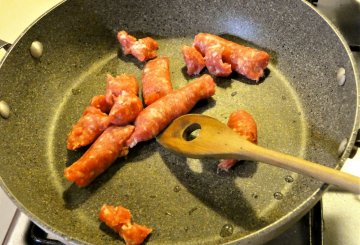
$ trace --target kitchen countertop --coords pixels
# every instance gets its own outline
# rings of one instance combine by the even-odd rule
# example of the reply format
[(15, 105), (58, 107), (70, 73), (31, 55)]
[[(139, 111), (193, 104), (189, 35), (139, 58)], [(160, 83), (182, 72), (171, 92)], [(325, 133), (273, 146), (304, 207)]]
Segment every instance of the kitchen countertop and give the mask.
[[(338, 245), (342, 244), (351, 245), (355, 245), (360, 244), (360, 234), (358, 230), (360, 226), (360, 219), (355, 217), (360, 217), (360, 196), (342, 192), (333, 188), (323, 195), (324, 231), (324, 245)], [(12, 43), (28, 26), (32, 22), (50, 8), (62, 1), (60, 0), (39, 0), (35, 1), (27, 0), (0, 0), (0, 39)], [(346, 1), (326, 0), (319, 0), (318, 6), (321, 11), (329, 17), (335, 24), (344, 23), (337, 19), (333, 8), (346, 5), (349, 10), (353, 11), (352, 14), (357, 13), (355, 21), (359, 22), (360, 14), (360, 1), (350, 0)], [(15, 212), (16, 208), (8, 199), (4, 199), (5, 195), (0, 188), (0, 212), (4, 210), (8, 210), (5, 214), (1, 214), (0, 227), (4, 224), (11, 222), (12, 217)], [(349, 159), (345, 164), (343, 171), (352, 173), (356, 175), (360, 176), (360, 154), (358, 153), (353, 159)], [(351, 36), (350, 35), (351, 42), (360, 38), (359, 27), (356, 31), (351, 29), (353, 23), (346, 21), (345, 28), (350, 28)], [(6, 231), (0, 230), (0, 243), (2, 240)], [(2, 48), (0, 51), (0, 59), (4, 56), (5, 52)], [(360, 65), (360, 53), (356, 53), (356, 58)], [(348, 4), (354, 4), (355, 8), (349, 8)]]

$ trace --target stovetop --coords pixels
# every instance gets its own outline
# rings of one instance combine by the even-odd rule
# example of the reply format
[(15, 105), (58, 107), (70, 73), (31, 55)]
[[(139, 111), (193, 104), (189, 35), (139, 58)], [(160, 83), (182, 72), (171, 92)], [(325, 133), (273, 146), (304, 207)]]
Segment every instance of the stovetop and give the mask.
[[(268, 245), (281, 244), (292, 244), (296, 245), (309, 244), (315, 244), (336, 245), (341, 244), (352, 245), (356, 245), (360, 244), (360, 234), (358, 230), (360, 226), (360, 219), (355, 217), (360, 217), (360, 196), (340, 191), (332, 187), (323, 197), (319, 203), (295, 225), (274, 240), (269, 242)], [(2, 0), (0, 3), (0, 38), (10, 43), (14, 41), (26, 27), (47, 10), (62, 0), (37, 0), (36, 2), (31, 0)], [(319, 0), (315, 2), (319, 11), (325, 15), (331, 22), (335, 24), (344, 36), (351, 48), (360, 71), (360, 0)], [(38, 244), (36, 240), (37, 238), (41, 239), (47, 235), (32, 226), (28, 218), (15, 207), (0, 187), (0, 241), (3, 245), (14, 244)], [(360, 176), (360, 152), (358, 152), (353, 159), (348, 159), (342, 170)], [(35, 231), (35, 243), (31, 239), (32, 234), (30, 228)], [(4, 50), (0, 50), (0, 60), (4, 54)], [(25, 229), (18, 229), (19, 226), (28, 227)], [(46, 244), (58, 244), (50, 242)]]

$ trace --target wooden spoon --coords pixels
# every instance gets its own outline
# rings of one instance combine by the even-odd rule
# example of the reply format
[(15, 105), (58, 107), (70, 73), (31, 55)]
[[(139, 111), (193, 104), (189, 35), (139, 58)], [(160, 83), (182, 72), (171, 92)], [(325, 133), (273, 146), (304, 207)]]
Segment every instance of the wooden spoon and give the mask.
[[(251, 143), (236, 133), (231, 129), (216, 119), (204, 115), (196, 114), (190, 114), (179, 117), (175, 120), (157, 137), (157, 141), (166, 148), (172, 151), (186, 156), (192, 158), (203, 158), (208, 157), (222, 159), (232, 159), (253, 160), (263, 162), (301, 174), (309, 176), (329, 184), (332, 184), (354, 193), (360, 194), (360, 178), (328, 167), (289, 155), (264, 148)], [(198, 135), (193, 135), (198, 132)]]

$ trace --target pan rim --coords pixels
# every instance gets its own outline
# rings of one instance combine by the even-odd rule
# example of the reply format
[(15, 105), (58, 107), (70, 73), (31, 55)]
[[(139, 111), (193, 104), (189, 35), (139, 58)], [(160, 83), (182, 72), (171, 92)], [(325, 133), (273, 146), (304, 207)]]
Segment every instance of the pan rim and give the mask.
[(317, 13), (328, 25), (334, 32), (340, 41), (342, 45), (345, 49), (348, 56), (349, 57), (354, 74), (354, 77), (356, 89), (356, 109), (355, 114), (354, 123), (351, 135), (348, 140), (346, 147), (340, 159), (336, 168), (341, 169), (344, 163), (349, 157), (353, 148), (356, 139), (357, 133), (360, 129), (360, 113), (359, 115), (360, 107), (360, 74), (357, 68), (355, 59), (345, 38), (336, 26), (323, 14), (309, 2), (303, 0), (302, 2), (308, 7)]
[(54, 10), (58, 8), (58, 7), (68, 1), (66, 0), (61, 0), (60, 2), (56, 4), (52, 7), (42, 14), (26, 27), (15, 40), (11, 45), (4, 55), (0, 61), (0, 70), (7, 57), (11, 52), (12, 50), (23, 37), (24, 35), (44, 17)]
[[(359, 130), (360, 118), (359, 112), (360, 108), (359, 82), (359, 72), (356, 66), (355, 60), (345, 39), (335, 25), (331, 23), (329, 19), (318, 11), (316, 8), (306, 1), (301, 1), (306, 5), (317, 13), (331, 28), (339, 39), (342, 45), (345, 49), (351, 63), (355, 78), (355, 83), (357, 95), (355, 117), (352, 132), (350, 136), (345, 150), (338, 162), (337, 168), (341, 168), (345, 161), (349, 156), (356, 139), (357, 131)], [(292, 212), (290, 214), (286, 215), (274, 222), (260, 229), (255, 233), (250, 234), (241, 238), (242, 241), (247, 242), (256, 241), (255, 237), (260, 235), (257, 233), (268, 234), (272, 233), (279, 228), (289, 224), (288, 220), (301, 216), (316, 204), (321, 198), (323, 194), (329, 187), (327, 184), (324, 184), (319, 188)], [(72, 238), (58, 230), (53, 230), (44, 220), (39, 218), (20, 203), (7, 187), (0, 175), (0, 186), (11, 200), (15, 203), (18, 209), (29, 217), (30, 220), (45, 230), (55, 234), (68, 243), (77, 244), (91, 244), (81, 240)], [(13, 43), (0, 62), (0, 68), (1, 68), (7, 57), (16, 45), (31, 28), (45, 16), (66, 2), (68, 0), (63, 0), (47, 11), (38, 18), (25, 29)], [(226, 244), (230, 244), (238, 242), (240, 240), (234, 240)]]

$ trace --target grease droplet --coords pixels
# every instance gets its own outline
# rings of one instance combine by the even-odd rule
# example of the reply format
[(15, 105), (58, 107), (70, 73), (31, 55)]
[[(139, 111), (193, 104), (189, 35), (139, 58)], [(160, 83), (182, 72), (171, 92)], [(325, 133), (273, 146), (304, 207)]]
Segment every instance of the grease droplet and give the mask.
[(165, 212), (165, 215), (171, 216), (173, 215), (169, 212)]
[(289, 176), (285, 176), (285, 181), (289, 183), (292, 183), (294, 180), (292, 176), (288, 175)]
[(220, 236), (223, 237), (231, 236), (233, 233), (233, 229), (234, 229), (232, 225), (230, 224), (225, 224), (222, 228), (220, 232)]
[(179, 192), (180, 190), (180, 186), (175, 186), (173, 190), (175, 191), (173, 192)]
[(274, 198), (278, 200), (284, 199), (283, 198), (283, 194), (280, 192), (275, 192), (274, 194)]

